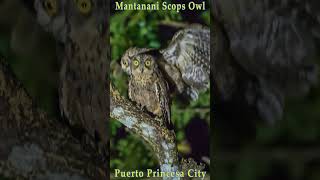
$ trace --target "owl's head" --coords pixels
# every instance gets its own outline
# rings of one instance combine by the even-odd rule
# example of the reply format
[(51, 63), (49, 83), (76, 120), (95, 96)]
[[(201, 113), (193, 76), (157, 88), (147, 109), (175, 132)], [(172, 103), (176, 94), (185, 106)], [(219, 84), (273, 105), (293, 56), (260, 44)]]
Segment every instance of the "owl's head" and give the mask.
[(124, 54), (121, 59), (121, 67), (123, 71), (129, 75), (131, 75), (131, 58), (137, 54), (138, 53), (134, 53), (135, 49), (136, 48), (129, 48)]
[(109, 1), (103, 0), (68, 0), (69, 4), (68, 14), (67, 19), (68, 23), (70, 26), (69, 30), (69, 34), (70, 38), (82, 44), (86, 44), (90, 49), (90, 45), (95, 43), (96, 39), (103, 40), (103, 44), (106, 44), (107, 36), (106, 36), (108, 21), (107, 16)]
[(105, 33), (106, 31), (107, 20), (106, 17), (107, 7), (108, 3), (104, 0), (34, 0), (34, 8), (36, 12), (37, 19), (40, 25), (44, 27), (47, 31), (52, 33), (57, 40), (61, 42), (65, 42), (67, 38), (74, 39), (85, 42), (89, 44), (88, 40), (93, 39), (92, 35), (96, 36), (98, 34)]
[(66, 1), (64, 0), (35, 0), (34, 2), (34, 6), (38, 23), (47, 31), (53, 33), (54, 37), (58, 40), (64, 42), (66, 38), (67, 34), (66, 15)]
[(131, 66), (132, 76), (141, 77), (151, 77), (156, 70), (157, 66), (155, 59), (152, 55), (144, 54), (138, 54), (138, 55), (133, 57), (132, 59)]
[(137, 57), (142, 55), (143, 54), (153, 50), (154, 49), (143, 48), (139, 48), (133, 47), (128, 49), (127, 49), (123, 56), (122, 55), (121, 62), (121, 66), (122, 70), (128, 74), (129, 75), (131, 75), (131, 69), (132, 71), (131, 63), (133, 59)]

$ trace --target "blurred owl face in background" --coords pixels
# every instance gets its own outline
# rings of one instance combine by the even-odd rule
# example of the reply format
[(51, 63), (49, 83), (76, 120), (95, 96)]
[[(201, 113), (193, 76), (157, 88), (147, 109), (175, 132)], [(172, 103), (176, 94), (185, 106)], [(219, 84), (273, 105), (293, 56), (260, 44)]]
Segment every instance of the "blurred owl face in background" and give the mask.
[(53, 34), (57, 40), (64, 43), (67, 39), (69, 35), (71, 39), (73, 39), (90, 44), (90, 39), (95, 36), (99, 33), (103, 33), (106, 31), (106, 27), (107, 21), (104, 14), (106, 10), (100, 7), (105, 7), (107, 1), (103, 0), (35, 0), (34, 5), (37, 15), (37, 19), (40, 25), (44, 27), (47, 31), (53, 33)]
[(145, 54), (141, 54), (134, 57), (133, 58), (131, 62), (131, 67), (132, 75), (137, 77), (144, 78), (148, 78), (152, 76), (155, 71), (156, 65), (156, 63), (154, 59), (155, 58), (150, 55)]
[(131, 75), (131, 60), (132, 56), (131, 58), (129, 54), (130, 50), (129, 48), (122, 57), (121, 60), (121, 67), (123, 71), (129, 75)]
[(125, 72), (130, 75), (131, 73), (130, 68), (131, 64), (131, 60), (127, 58), (122, 58), (121, 61), (121, 67), (124, 71)]
[[(109, 1), (103, 0), (69, 0), (70, 5), (67, 7), (71, 8), (68, 11), (69, 13), (67, 17), (68, 22), (70, 26), (69, 33), (70, 38), (75, 40), (82, 44), (86, 44), (90, 49), (90, 45), (95, 43), (96, 39), (101, 37), (100, 35), (106, 34), (107, 27), (107, 21), (106, 17), (107, 10), (103, 8), (108, 6)], [(105, 43), (108, 41), (105, 39)]]
[(40, 25), (47, 31), (53, 33), (56, 39), (62, 42), (65, 42), (66, 38), (67, 31), (66, 18), (66, 1), (62, 0), (35, 0), (34, 3), (34, 7), (36, 11), (37, 15), (37, 20)]

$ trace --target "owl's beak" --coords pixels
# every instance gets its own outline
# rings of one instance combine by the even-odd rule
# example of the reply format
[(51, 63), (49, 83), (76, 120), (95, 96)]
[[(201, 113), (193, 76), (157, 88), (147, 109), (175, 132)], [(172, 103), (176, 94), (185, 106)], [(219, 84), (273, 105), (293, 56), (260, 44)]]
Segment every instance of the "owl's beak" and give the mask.
[(142, 75), (144, 71), (144, 67), (140, 67), (141, 71), (141, 73)]

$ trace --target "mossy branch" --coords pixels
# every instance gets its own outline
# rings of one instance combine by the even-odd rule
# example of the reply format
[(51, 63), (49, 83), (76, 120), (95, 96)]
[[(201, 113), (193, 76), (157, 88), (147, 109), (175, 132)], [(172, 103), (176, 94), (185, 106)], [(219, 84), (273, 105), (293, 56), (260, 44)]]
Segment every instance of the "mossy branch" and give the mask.
[(173, 130), (169, 130), (159, 119), (151, 117), (148, 113), (144, 112), (135, 105), (130, 101), (121, 96), (117, 90), (110, 84), (110, 96), (111, 100), (110, 107), (110, 116), (125, 125), (129, 131), (139, 136), (149, 144), (157, 157), (160, 165), (161, 171), (166, 172), (175, 172), (181, 169), (180, 168), (178, 157), (178, 153), (176, 143), (176, 139), (175, 134)]

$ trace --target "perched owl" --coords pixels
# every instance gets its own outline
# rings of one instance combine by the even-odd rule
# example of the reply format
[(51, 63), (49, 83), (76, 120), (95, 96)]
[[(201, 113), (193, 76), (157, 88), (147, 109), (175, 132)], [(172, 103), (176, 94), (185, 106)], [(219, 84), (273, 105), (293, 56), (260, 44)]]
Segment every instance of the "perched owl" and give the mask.
[(34, 0), (34, 7), (36, 11), (38, 21), (45, 29), (53, 34), (57, 41), (57, 45), (58, 57), (61, 61), (60, 78), (60, 109), (63, 116), (75, 130), (88, 140), (89, 136), (89, 143), (97, 140), (103, 143), (103, 150), (108, 144), (107, 120), (108, 114), (108, 100), (107, 93), (108, 87), (107, 78), (108, 66), (107, 57), (108, 49), (106, 41), (107, 37), (107, 22), (108, 2), (104, 0)]
[(124, 54), (121, 59), (121, 66), (124, 71), (130, 75), (132, 74), (131, 64), (134, 57), (139, 54), (147, 54), (152, 55), (157, 59), (155, 62), (163, 74), (164, 78), (170, 83), (170, 87), (173, 87), (178, 93), (183, 94), (192, 99), (197, 100), (199, 92), (207, 90), (210, 83), (210, 31), (208, 28), (197, 25), (193, 25), (177, 32), (167, 48), (161, 50), (142, 48), (129, 48)]
[(319, 5), (319, 1), (313, 0), (305, 0), (301, 1), (289, 0), (270, 1), (266, 0), (257, 1), (247, 0), (212, 0), (213, 28), (213, 41), (212, 46), (213, 58), (212, 63), (213, 91), (216, 93), (214, 98), (217, 105), (232, 101), (240, 108), (248, 106), (256, 111), (259, 117), (269, 122), (273, 122), (278, 119), (281, 119), (283, 111), (285, 98), (287, 96), (300, 96), (306, 94), (312, 85), (317, 82), (317, 67), (313, 61), (315, 57), (319, 57), (320, 20)]
[(133, 101), (137, 103), (141, 108), (146, 108), (150, 112), (158, 117), (162, 117), (163, 123), (169, 127), (171, 127), (170, 105), (170, 101), (167, 82), (163, 77), (161, 72), (159, 69), (154, 56), (142, 53), (134, 55), (130, 64), (130, 70), (131, 74), (130, 77), (128, 90), (129, 98)]

